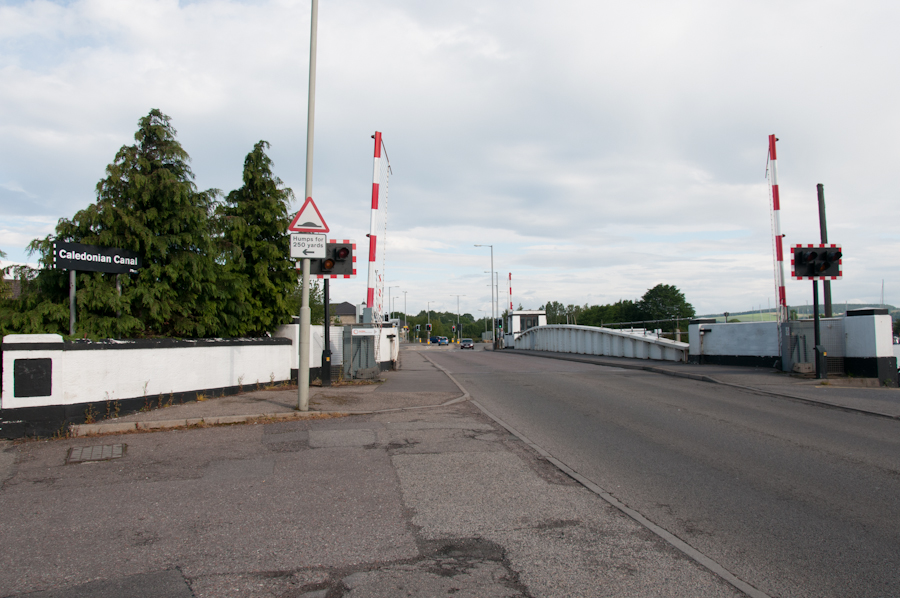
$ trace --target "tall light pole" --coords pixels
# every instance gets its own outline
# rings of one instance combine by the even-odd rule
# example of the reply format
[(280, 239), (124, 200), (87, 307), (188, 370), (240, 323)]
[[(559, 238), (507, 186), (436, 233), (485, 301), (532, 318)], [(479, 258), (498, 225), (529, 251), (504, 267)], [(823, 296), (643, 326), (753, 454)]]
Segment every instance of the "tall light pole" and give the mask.
[[(492, 292), (492, 330), (496, 340), (497, 327), (496, 324), (500, 316), (499, 306), (494, 301), (495, 293), (496, 291), (496, 301), (499, 302), (499, 281), (498, 283), (499, 272), (495, 273), (491, 273), (494, 275), (491, 282)], [(496, 317), (493, 311), (496, 306)], [(499, 349), (499, 343), (494, 347)], [(484, 272), (488, 274), (488, 271)]]
[(404, 297), (404, 314), (403, 323), (407, 328), (406, 333), (407, 337), (407, 341), (409, 341), (408, 319), (407, 310), (407, 291), (403, 291)]
[[(395, 286), (389, 286), (388, 289), (389, 300), (388, 303), (389, 310), (392, 310), (391, 299), (391, 294), (390, 289), (395, 288), (401, 288), (397, 285), (393, 285)], [(392, 316), (391, 312), (388, 319), (390, 320)]]
[[(299, 357), (298, 370), (298, 401), (297, 410), (302, 411), (309, 411), (309, 362), (310, 340), (310, 321), (311, 313), (309, 305), (309, 292), (310, 262), (309, 258), (303, 258), (302, 265), (301, 300), (299, 334), (298, 339)], [(312, 0), (311, 7), (310, 59), (309, 68), (307, 137), (305, 181), (305, 198), (312, 197), (313, 153), (315, 101), (317, 34), (318, 0)]]
[(455, 295), (451, 294), (451, 296), (457, 296), (457, 317), (458, 315), (457, 322), (457, 330), (456, 341), (459, 345), (459, 340), (461, 335), (460, 324), (460, 322), (459, 297), (467, 295), (461, 295), (457, 294)]
[(494, 292), (493, 288), (494, 284), (494, 278), (493, 271), (494, 273), (493, 258), (493, 245), (484, 245), (476, 244), (475, 247), (490, 247), (491, 255), (491, 285), (492, 295), (491, 299), (492, 333), (492, 338), (494, 345), (494, 349), (498, 348), (495, 328), (496, 324), (494, 317), (494, 311), (495, 307), (494, 298)]
[(426, 336), (426, 344), (430, 344), (430, 338), (431, 336), (429, 328), (430, 322), (430, 301), (426, 301), (427, 309), (427, 313)]

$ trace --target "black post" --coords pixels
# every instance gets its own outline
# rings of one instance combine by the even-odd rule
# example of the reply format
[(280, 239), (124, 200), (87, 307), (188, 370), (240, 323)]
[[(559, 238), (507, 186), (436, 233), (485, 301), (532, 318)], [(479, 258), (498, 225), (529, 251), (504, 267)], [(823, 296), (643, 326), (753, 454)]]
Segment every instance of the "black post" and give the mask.
[(820, 341), (820, 323), (819, 312), (818, 289), (818, 281), (813, 279), (813, 290), (814, 328), (815, 362), (816, 379), (827, 379), (827, 367), (824, 367), (826, 353)]
[(74, 336), (76, 331), (76, 280), (77, 274), (75, 270), (69, 270), (69, 301), (70, 321), (69, 332), (70, 336)]
[[(824, 188), (823, 184), (817, 184), (818, 205), (821, 243), (828, 244), (824, 192)], [(825, 280), (823, 285), (824, 307), (825, 317), (829, 318), (833, 316), (832, 308), (831, 287), (830, 281)]]
[(322, 354), (321, 369), (321, 379), (323, 387), (331, 385), (331, 362), (330, 339), (330, 308), (329, 281), (327, 277), (323, 279), (324, 285), (323, 293), (324, 305), (324, 345)]

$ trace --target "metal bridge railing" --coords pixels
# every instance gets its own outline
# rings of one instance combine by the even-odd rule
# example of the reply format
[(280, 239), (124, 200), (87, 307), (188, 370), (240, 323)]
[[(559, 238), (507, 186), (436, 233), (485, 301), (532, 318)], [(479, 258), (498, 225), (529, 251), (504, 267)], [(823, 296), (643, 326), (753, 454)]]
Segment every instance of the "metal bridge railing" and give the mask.
[(515, 340), (514, 345), (516, 349), (608, 356), (683, 362), (688, 360), (689, 344), (657, 337), (655, 333), (647, 331), (635, 332), (588, 326), (566, 325), (547, 325), (526, 330)]

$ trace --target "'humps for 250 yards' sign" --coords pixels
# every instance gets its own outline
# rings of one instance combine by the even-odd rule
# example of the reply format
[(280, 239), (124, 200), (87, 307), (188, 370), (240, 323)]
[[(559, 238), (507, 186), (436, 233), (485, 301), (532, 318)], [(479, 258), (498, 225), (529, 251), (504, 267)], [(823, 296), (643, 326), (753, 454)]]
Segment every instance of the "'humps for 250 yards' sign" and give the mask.
[(128, 250), (65, 242), (54, 242), (53, 251), (55, 269), (115, 273), (126, 273), (141, 268), (141, 257), (136, 253)]

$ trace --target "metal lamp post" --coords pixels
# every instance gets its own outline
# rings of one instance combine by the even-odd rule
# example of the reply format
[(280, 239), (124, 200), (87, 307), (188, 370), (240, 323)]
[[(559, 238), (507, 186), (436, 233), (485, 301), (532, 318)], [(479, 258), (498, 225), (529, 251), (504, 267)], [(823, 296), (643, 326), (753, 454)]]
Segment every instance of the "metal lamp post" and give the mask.
[(492, 340), (494, 345), (494, 349), (497, 349), (498, 345), (497, 346), (496, 329), (495, 331), (496, 323), (494, 313), (495, 308), (494, 295), (494, 278), (493, 271), (494, 273), (493, 256), (493, 245), (483, 244), (485, 245), (476, 244), (475, 247), (490, 247), (491, 255), (491, 289), (492, 293), (491, 302), (492, 332)]
[[(393, 288), (401, 288), (397, 285), (393, 285), (395, 286), (389, 286), (387, 287), (388, 291), (388, 305), (390, 311), (392, 309), (391, 300), (391, 291), (389, 291)], [(389, 313), (389, 317), (388, 319), (390, 320), (392, 316), (392, 313)]]
[(455, 295), (451, 294), (451, 296), (457, 296), (457, 330), (456, 341), (459, 345), (459, 340), (461, 336), (460, 319), (459, 300), (460, 296), (467, 296), (465, 295), (461, 295), (457, 294)]
[[(298, 345), (299, 349), (298, 378), (298, 397), (297, 410), (302, 411), (309, 411), (309, 361), (310, 339), (310, 316), (309, 297), (310, 259), (303, 259), (301, 269), (302, 274), (300, 319)], [(310, 59), (309, 68), (307, 134), (305, 181), (305, 189), (304, 198), (312, 197), (315, 97), (317, 38), (318, 0), (312, 0), (311, 7)]]

